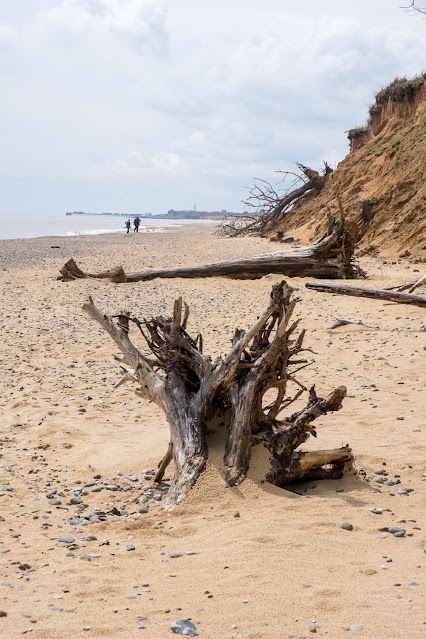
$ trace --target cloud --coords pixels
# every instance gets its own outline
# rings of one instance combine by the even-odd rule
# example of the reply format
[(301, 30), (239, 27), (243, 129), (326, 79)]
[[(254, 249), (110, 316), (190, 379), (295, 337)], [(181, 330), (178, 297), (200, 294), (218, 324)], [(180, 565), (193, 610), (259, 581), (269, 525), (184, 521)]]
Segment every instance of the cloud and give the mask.
[(167, 36), (165, 30), (165, 21), (167, 4), (165, 0), (63, 0), (60, 4), (40, 13), (36, 25), (42, 38), (51, 39), (56, 46), (68, 47), (81, 44), (81, 40), (90, 44), (91, 40), (96, 45), (101, 43), (105, 46), (111, 46), (118, 41), (137, 52), (152, 55), (163, 54), (167, 48)]
[[(99, 209), (106, 210), (115, 187), (124, 201), (137, 201), (141, 187), (148, 198), (146, 207), (154, 212), (193, 205), (193, 194), (205, 199), (200, 208), (238, 208), (246, 186), (255, 177), (273, 179), (275, 169), (290, 169), (295, 160), (318, 167), (324, 159), (335, 165), (349, 149), (344, 131), (364, 122), (375, 92), (397, 75), (412, 75), (420, 71), (419, 60), (426, 59), (424, 22), (399, 10), (397, 0), (360, 0), (357, 4), (331, 0), (322, 3), (306, 0), (302, 7), (277, 0), (264, 0), (261, 7), (255, 0), (216, 0), (215, 4), (189, 0), (41, 0), (27, 5), (27, 0), (15, 0), (0, 7), (0, 49), (8, 53), (0, 57), (3, 99), (0, 103), (0, 118), (8, 124), (3, 133), (0, 163), (0, 187), (10, 209), (15, 194), (8, 185), (12, 176), (31, 174), (35, 178), (25, 192), (29, 207), (38, 201), (43, 207), (43, 193), (35, 187), (37, 176), (41, 182), (72, 179), (86, 189), (91, 202), (99, 199)], [(59, 195), (54, 211), (71, 208)]]

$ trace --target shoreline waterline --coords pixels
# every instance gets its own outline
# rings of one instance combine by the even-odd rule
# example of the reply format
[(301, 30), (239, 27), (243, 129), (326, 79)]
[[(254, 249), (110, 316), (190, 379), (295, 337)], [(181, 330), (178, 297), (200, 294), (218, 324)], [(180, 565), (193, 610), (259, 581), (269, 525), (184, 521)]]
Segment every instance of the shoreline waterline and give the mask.
[[(54, 237), (61, 238), (68, 237), (89, 236), (105, 234), (126, 233), (124, 224), (126, 218), (79, 216), (64, 216), (0, 215), (0, 240), (29, 239), (44, 237)], [(162, 231), (170, 227), (194, 224), (218, 224), (218, 220), (167, 219), (141, 218), (140, 232)], [(133, 226), (129, 232), (133, 233)]]

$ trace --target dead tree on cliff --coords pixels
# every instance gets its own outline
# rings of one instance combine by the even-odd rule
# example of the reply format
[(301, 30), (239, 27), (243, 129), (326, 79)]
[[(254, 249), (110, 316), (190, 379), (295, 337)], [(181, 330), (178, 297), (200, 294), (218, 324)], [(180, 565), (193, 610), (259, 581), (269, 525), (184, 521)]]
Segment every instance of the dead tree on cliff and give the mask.
[(61, 281), (72, 281), (78, 279), (97, 278), (108, 279), (116, 283), (147, 281), (157, 278), (192, 278), (222, 276), (238, 279), (258, 279), (270, 273), (284, 274), (288, 276), (325, 278), (330, 279), (352, 279), (364, 274), (353, 261), (353, 254), (359, 231), (358, 225), (352, 220), (346, 221), (342, 213), (338, 223), (331, 215), (328, 219), (328, 227), (324, 236), (317, 242), (312, 245), (235, 260), (202, 265), (161, 269), (152, 269), (134, 273), (126, 273), (121, 266), (99, 273), (87, 273), (80, 269), (73, 259), (69, 260), (60, 270)]
[[(306, 479), (341, 478), (345, 464), (353, 460), (349, 447), (311, 452), (297, 451), (298, 447), (316, 432), (313, 421), (327, 412), (339, 410), (346, 393), (345, 386), (337, 387), (324, 399), (318, 397), (313, 386), (309, 392), (309, 401), (305, 407), (281, 419), (279, 415), (308, 390), (295, 376), (308, 363), (303, 355), (305, 330), (295, 333), (300, 320), (292, 321), (296, 300), (292, 300), (293, 289), (284, 282), (273, 286), (268, 307), (247, 332), (237, 329), (234, 334), (231, 349), (227, 355), (213, 360), (204, 353), (202, 335), (192, 338), (187, 331), (189, 308), (180, 298), (175, 301), (172, 318), (159, 317), (140, 320), (126, 312), (116, 315), (117, 323), (98, 309), (91, 299), (82, 307), (109, 335), (121, 351), (120, 363), (124, 373), (123, 380), (131, 379), (138, 384), (137, 394), (157, 404), (165, 414), (170, 430), (170, 444), (154, 481), (160, 480), (169, 462), (173, 459), (174, 474), (166, 502), (166, 508), (171, 508), (183, 500), (206, 467), (209, 435), (220, 427), (213, 419), (219, 411), (228, 413), (227, 436), (224, 457), (227, 485), (236, 486), (245, 479), (249, 466), (252, 446), (262, 443), (270, 450), (270, 468), (264, 479), (278, 486)], [(131, 326), (141, 335), (150, 353), (146, 354), (129, 339)], [(266, 394), (271, 388), (275, 391), (273, 398)], [(292, 393), (289, 389), (290, 383), (296, 388)]]
[(412, 0), (412, 2), (407, 6), (400, 7), (402, 8), (409, 11), (416, 12), (421, 14), (426, 15), (426, 5), (422, 6), (419, 4), (414, 0)]
[[(308, 193), (316, 195), (320, 193), (325, 183), (327, 176), (334, 170), (325, 162), (322, 174), (299, 163), (295, 163), (300, 173), (277, 171), (284, 176), (281, 183), (290, 177), (294, 179), (291, 185), (283, 194), (279, 194), (275, 188), (268, 182), (262, 179), (256, 179), (254, 187), (249, 190), (249, 197), (242, 204), (252, 211), (254, 215), (239, 216), (223, 222), (220, 228), (220, 233), (226, 236), (235, 237), (241, 235), (265, 235), (274, 230), (285, 214), (295, 203), (299, 198)], [(298, 184), (297, 188), (293, 188)]]

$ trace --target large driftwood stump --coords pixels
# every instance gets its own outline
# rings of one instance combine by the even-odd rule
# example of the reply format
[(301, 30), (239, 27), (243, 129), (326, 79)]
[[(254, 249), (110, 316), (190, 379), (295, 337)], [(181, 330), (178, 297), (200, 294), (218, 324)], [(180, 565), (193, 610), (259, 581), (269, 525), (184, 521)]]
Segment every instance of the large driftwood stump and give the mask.
[[(291, 300), (293, 289), (283, 282), (273, 287), (268, 307), (247, 332), (236, 329), (229, 354), (213, 361), (203, 350), (202, 335), (192, 338), (186, 329), (190, 307), (176, 299), (172, 318), (158, 317), (142, 321), (124, 312), (115, 316), (116, 322), (98, 309), (91, 299), (82, 307), (110, 336), (121, 351), (120, 363), (124, 374), (118, 385), (130, 379), (138, 384), (137, 394), (156, 403), (164, 412), (170, 428), (170, 444), (155, 479), (159, 482), (169, 462), (173, 459), (174, 475), (166, 501), (166, 508), (170, 508), (181, 502), (204, 470), (208, 454), (208, 436), (213, 432), (212, 419), (220, 409), (229, 415), (224, 461), (227, 471), (227, 481), (230, 486), (239, 485), (246, 477), (253, 445), (263, 443), (271, 452), (271, 468), (265, 479), (279, 486), (295, 481), (317, 478), (341, 478), (345, 464), (353, 459), (349, 448), (308, 453), (295, 450), (311, 435), (317, 435), (312, 421), (327, 412), (339, 410), (346, 393), (346, 387), (338, 387), (324, 399), (318, 397), (312, 387), (307, 406), (283, 419), (278, 416), (308, 389), (295, 378), (295, 372), (306, 365), (303, 343), (305, 331), (296, 332), (299, 321), (291, 321), (296, 300)], [(141, 332), (150, 353), (144, 353), (135, 347), (130, 339), (130, 327)], [(265, 406), (265, 395), (269, 389), (275, 389), (275, 396)], [(292, 394), (288, 391), (290, 384), (296, 387)]]
[(330, 216), (328, 229), (325, 235), (317, 242), (308, 246), (231, 261), (219, 262), (205, 265), (149, 270), (126, 274), (121, 266), (98, 274), (84, 273), (72, 258), (60, 270), (62, 282), (85, 278), (99, 278), (108, 279), (114, 282), (128, 282), (147, 281), (157, 278), (201, 278), (217, 276), (223, 276), (238, 279), (257, 279), (271, 273), (276, 273), (294, 277), (313, 277), (331, 279), (351, 279), (360, 276), (363, 272), (353, 263), (353, 253), (359, 230), (355, 222), (342, 219), (338, 223)]

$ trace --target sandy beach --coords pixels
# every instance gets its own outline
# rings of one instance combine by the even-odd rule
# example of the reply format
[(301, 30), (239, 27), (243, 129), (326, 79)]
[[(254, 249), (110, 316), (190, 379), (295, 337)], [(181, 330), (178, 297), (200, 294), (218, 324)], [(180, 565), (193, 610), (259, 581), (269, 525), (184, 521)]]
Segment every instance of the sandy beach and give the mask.
[[(425, 310), (414, 306), (317, 293), (304, 288), (305, 279), (289, 279), (300, 299), (295, 314), (307, 332), (305, 343), (312, 348), (314, 363), (299, 374), (302, 382), (324, 396), (341, 383), (349, 388), (342, 410), (318, 420), (318, 439), (311, 438), (304, 447), (311, 450), (350, 444), (355, 454), (357, 472), (339, 480), (300, 484), (287, 491), (260, 481), (267, 462), (265, 448), (256, 449), (247, 480), (235, 490), (224, 482), (222, 434), (215, 436), (207, 469), (186, 501), (170, 513), (162, 510), (162, 491), (150, 485), (150, 470), (156, 468), (168, 445), (168, 428), (160, 409), (137, 396), (129, 383), (113, 389), (121, 374), (112, 356), (117, 350), (108, 336), (80, 308), (89, 296), (109, 315), (125, 309), (140, 317), (171, 313), (174, 299), (181, 295), (190, 304), (189, 333), (203, 332), (205, 351), (214, 356), (227, 352), (235, 327), (247, 327), (266, 308), (271, 286), (283, 278), (272, 274), (258, 280), (198, 279), (154, 280), (146, 283), (116, 284), (92, 279), (66, 283), (56, 280), (60, 268), (71, 256), (87, 271), (97, 271), (121, 264), (126, 271), (198, 264), (277, 250), (277, 245), (261, 238), (224, 239), (214, 234), (214, 228), (196, 225), (142, 233), (0, 241), (0, 574), (0, 636), (10, 639), (29, 633), (36, 639), (66, 639), (78, 636), (162, 639), (173, 636), (170, 625), (179, 618), (192, 619), (201, 638), (294, 639), (316, 635), (337, 639), (354, 634), (365, 639), (415, 639), (425, 636), (426, 618), (424, 597), (426, 449), (424, 432), (426, 328)], [(424, 265), (397, 258), (393, 260), (362, 258), (360, 262), (369, 279), (356, 285), (382, 288), (417, 279), (424, 273)], [(360, 320), (374, 328), (352, 325), (329, 330), (338, 317)], [(401, 526), (407, 533), (400, 539), (382, 529), (391, 526)], [(138, 499), (147, 492), (145, 513)], [(343, 521), (353, 524), (351, 531), (340, 528)]]

